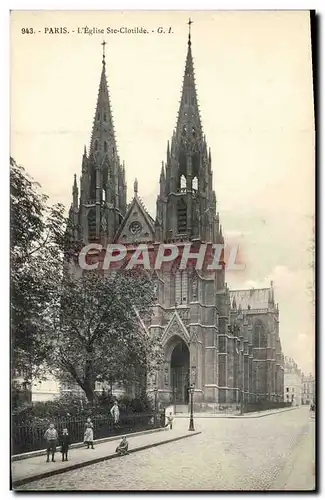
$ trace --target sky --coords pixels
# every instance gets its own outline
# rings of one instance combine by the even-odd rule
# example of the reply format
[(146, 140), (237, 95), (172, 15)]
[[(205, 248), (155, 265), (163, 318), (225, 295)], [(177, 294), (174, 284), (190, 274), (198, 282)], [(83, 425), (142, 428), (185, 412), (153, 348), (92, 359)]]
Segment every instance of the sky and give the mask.
[[(166, 160), (167, 143), (175, 126), (187, 51), (188, 17), (192, 19), (192, 49), (203, 129), (212, 153), (213, 183), (217, 198), (217, 205), (226, 241), (238, 241), (244, 250), (246, 271), (227, 273), (228, 286), (235, 289), (268, 286), (272, 279), (280, 313), (280, 335), (284, 354), (294, 358), (304, 372), (314, 372), (314, 311), (310, 289), (313, 280), (310, 249), (313, 237), (315, 165), (315, 143), (309, 13), (305, 11), (196, 11), (192, 12), (156, 11), (111, 12), (99, 11), (17, 11), (11, 13), (11, 154), (40, 184), (52, 203), (61, 202), (69, 209), (74, 172), (79, 178), (84, 145), (89, 146), (101, 70), (102, 40), (106, 41), (106, 69), (120, 159), (125, 160), (129, 201), (133, 194), (133, 180), (138, 177), (139, 194), (150, 213), (154, 216), (161, 162)], [(149, 34), (77, 34), (78, 28), (86, 27), (99, 29), (146, 28)], [(45, 28), (67, 27), (67, 34), (45, 33)], [(21, 33), (26, 28), (33, 28), (34, 33)], [(157, 32), (160, 26), (165, 33)]]

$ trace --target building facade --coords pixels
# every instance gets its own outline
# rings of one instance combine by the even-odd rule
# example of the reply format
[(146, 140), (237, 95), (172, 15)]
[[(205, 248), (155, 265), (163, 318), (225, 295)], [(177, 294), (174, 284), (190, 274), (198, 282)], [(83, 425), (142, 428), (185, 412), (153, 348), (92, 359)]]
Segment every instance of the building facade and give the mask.
[(301, 395), (302, 404), (308, 405), (316, 402), (315, 382), (315, 378), (311, 373), (307, 375), (302, 374), (301, 382), (302, 390), (302, 397)]
[[(149, 384), (149, 390), (158, 389), (160, 401), (187, 404), (189, 385), (195, 384), (194, 400), (197, 404), (218, 403), (238, 404), (241, 400), (254, 401), (258, 399), (283, 400), (283, 358), (279, 333), (279, 311), (274, 299), (273, 285), (264, 290), (230, 291), (225, 280), (225, 264), (221, 258), (220, 270), (209, 271), (205, 268), (197, 270), (194, 263), (181, 270), (177, 260), (152, 274), (155, 281), (157, 302), (153, 310), (151, 325), (146, 326), (151, 334), (162, 342), (164, 353), (164, 364)], [(181, 99), (177, 116), (177, 123), (166, 149), (166, 156), (161, 168), (155, 218), (150, 215), (141, 201), (137, 180), (134, 184), (134, 197), (127, 206), (126, 197), (125, 166), (118, 156), (105, 69), (105, 55), (103, 55), (101, 76), (89, 151), (84, 150), (79, 189), (75, 177), (72, 191), (73, 199), (69, 214), (74, 227), (73, 238), (86, 244), (93, 242), (126, 244), (131, 253), (139, 243), (146, 243), (153, 253), (160, 242), (176, 245), (181, 255), (191, 243), (191, 252), (199, 251), (202, 245), (224, 245), (224, 240), (213, 187), (212, 155), (203, 131), (195, 82), (191, 36), (189, 33)]]
[(288, 403), (292, 403), (293, 406), (298, 406), (302, 404), (302, 374), (296, 362), (291, 358), (285, 356), (284, 377), (284, 401)]

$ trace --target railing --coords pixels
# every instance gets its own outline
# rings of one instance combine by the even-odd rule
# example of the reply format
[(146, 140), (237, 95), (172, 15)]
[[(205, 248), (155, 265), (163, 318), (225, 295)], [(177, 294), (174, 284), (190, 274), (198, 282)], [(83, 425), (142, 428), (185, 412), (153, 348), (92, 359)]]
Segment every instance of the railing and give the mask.
[(259, 400), (261, 401), (253, 402), (243, 402), (243, 406), (242, 410), (244, 414), (245, 413), (263, 411), (274, 409), (287, 408), (292, 406), (292, 402), (278, 402), (266, 400)]
[[(49, 419), (40, 419), (30, 422), (22, 422), (17, 419), (13, 418), (11, 435), (12, 441), (12, 455), (16, 454), (44, 449), (46, 445), (44, 438), (44, 434), (50, 423), (54, 423), (55, 427), (59, 434), (61, 433), (63, 428), (67, 428), (69, 433), (71, 443), (83, 442), (85, 429), (86, 419), (78, 417), (58, 417)], [(109, 416), (103, 417), (97, 417), (92, 420), (95, 440), (116, 435), (127, 434), (133, 432), (162, 427), (162, 420), (160, 415), (155, 413), (149, 414), (143, 414), (121, 415), (118, 425), (114, 425), (113, 419)]]

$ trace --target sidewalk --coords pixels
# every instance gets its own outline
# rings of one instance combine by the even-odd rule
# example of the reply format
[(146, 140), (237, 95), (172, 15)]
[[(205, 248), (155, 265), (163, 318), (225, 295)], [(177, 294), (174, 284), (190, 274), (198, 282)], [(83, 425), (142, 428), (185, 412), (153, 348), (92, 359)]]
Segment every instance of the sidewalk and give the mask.
[[(61, 462), (61, 453), (56, 453), (55, 457), (56, 463), (46, 463), (46, 455), (13, 461), (11, 466), (12, 474), (12, 486), (16, 487), (29, 482), (47, 477), (80, 468), (82, 467), (118, 457), (115, 450), (122, 437), (99, 444), (95, 442), (95, 449), (77, 448), (69, 450), (69, 460), (66, 462)], [(166, 429), (159, 432), (128, 437), (129, 445), (129, 452), (131, 453), (178, 440), (184, 439), (201, 433), (182, 430), (171, 431)]]
[[(194, 419), (205, 418), (244, 418), (258, 418), (268, 416), (274, 414), (281, 413), (285, 411), (290, 411), (300, 408), (298, 407), (291, 407), (289, 408), (285, 408), (269, 410), (247, 413), (241, 415), (218, 413), (207, 413), (203, 412), (199, 413), (194, 413)], [(174, 415), (176, 419), (181, 418), (189, 418), (189, 413), (184, 413), (182, 414), (178, 414)]]

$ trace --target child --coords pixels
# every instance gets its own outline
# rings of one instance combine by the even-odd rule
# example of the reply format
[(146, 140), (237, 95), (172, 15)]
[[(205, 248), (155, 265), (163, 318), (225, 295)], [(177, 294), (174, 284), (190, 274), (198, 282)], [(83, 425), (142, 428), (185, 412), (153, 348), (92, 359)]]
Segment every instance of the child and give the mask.
[(91, 444), (91, 449), (94, 449), (93, 442), (93, 428), (92, 423), (87, 423), (86, 432), (85, 430), (84, 439), (84, 443), (87, 444), (87, 448), (88, 450)]
[(167, 424), (164, 426), (167, 427), (169, 426), (170, 430), (172, 430), (173, 422), (173, 416), (171, 411), (167, 417)]
[(89, 423), (93, 429), (93, 424), (90, 417), (88, 419), (87, 417), (87, 422), (85, 424), (85, 431), (88, 426)]
[(123, 436), (121, 441), (119, 445), (116, 449), (116, 453), (117, 453), (120, 455), (127, 455), (128, 453), (128, 443), (126, 439), (126, 436)]
[(60, 442), (62, 457), (62, 461), (68, 461), (68, 453), (70, 441), (70, 436), (69, 438), (68, 430), (65, 428), (60, 438)]
[(52, 455), (52, 462), (55, 462), (54, 455), (55, 457), (56, 448), (56, 444), (58, 436), (58, 434), (53, 423), (51, 423), (46, 431), (44, 435), (44, 437), (47, 443), (47, 458), (46, 462), (50, 462), (49, 458), (51, 452)]

